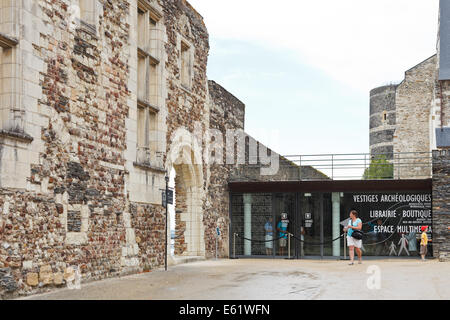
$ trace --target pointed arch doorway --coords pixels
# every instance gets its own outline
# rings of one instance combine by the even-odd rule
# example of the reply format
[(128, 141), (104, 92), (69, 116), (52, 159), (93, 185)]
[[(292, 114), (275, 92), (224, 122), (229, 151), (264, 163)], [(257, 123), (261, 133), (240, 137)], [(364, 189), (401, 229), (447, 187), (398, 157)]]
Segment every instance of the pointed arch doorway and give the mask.
[(192, 149), (190, 144), (178, 141), (168, 154), (167, 163), (167, 170), (169, 173), (169, 183), (174, 189), (174, 206), (169, 206), (169, 239), (171, 239), (168, 250), (174, 258), (179, 257), (205, 257), (204, 227), (203, 222), (203, 203), (204, 197), (202, 165), (198, 156)]

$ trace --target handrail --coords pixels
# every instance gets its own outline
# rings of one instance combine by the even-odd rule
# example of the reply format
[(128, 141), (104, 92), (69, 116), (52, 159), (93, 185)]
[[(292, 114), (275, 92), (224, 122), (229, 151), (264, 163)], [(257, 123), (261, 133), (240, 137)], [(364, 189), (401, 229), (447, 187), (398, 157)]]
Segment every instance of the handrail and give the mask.
[[(375, 175), (382, 175), (391, 172), (388, 178), (395, 179), (430, 178), (432, 169), (432, 152), (417, 151), (419, 152), (405, 152), (363, 153), (321, 154), (291, 155), (282, 156), (292, 164), (300, 168), (311, 167), (321, 172), (328, 179), (335, 180), (350, 176), (343, 173), (342, 170), (352, 174), (351, 177), (358, 177), (368, 179), (380, 179)], [(311, 180), (311, 177), (308, 178), (300, 169), (298, 180)], [(349, 171), (354, 170), (354, 173)]]

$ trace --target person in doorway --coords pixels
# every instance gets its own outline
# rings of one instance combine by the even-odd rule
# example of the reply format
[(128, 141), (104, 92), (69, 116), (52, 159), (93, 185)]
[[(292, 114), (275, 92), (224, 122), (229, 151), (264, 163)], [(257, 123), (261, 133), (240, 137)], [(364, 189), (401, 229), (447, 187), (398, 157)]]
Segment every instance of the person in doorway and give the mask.
[(265, 229), (265, 241), (266, 255), (272, 255), (273, 247), (273, 234), (272, 217), (269, 217), (269, 219), (266, 223), (264, 227)]
[(279, 243), (279, 255), (282, 256), (284, 255), (284, 249), (287, 245), (287, 240), (288, 232), (287, 230), (289, 221), (287, 215), (287, 213), (282, 213), (281, 215), (281, 219), (278, 223), (277, 226), (277, 230), (279, 233), (279, 238), (280, 236)]
[(428, 237), (426, 232), (427, 230), (427, 226), (422, 226), (421, 229), (422, 233), (421, 236), (420, 249), (420, 253), (422, 260), (422, 261), (426, 261), (425, 257), (427, 253)]
[(348, 226), (344, 228), (344, 231), (347, 232), (347, 241), (349, 249), (350, 260), (351, 260), (349, 265), (354, 265), (354, 255), (355, 247), (359, 260), (359, 264), (363, 263), (362, 262), (362, 250), (361, 252), (362, 244), (362, 239), (360, 240), (356, 239), (352, 237), (354, 230), (362, 231), (362, 220), (358, 217), (358, 213), (356, 210), (350, 211), (350, 218), (348, 224)]

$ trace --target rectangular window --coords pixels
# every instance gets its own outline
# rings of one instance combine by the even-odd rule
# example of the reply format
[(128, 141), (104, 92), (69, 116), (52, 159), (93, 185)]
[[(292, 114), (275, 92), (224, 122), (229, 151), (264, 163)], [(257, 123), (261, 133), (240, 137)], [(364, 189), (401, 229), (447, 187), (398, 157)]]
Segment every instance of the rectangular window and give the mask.
[(141, 164), (146, 164), (150, 165), (153, 161), (156, 154), (157, 148), (157, 114), (155, 111), (148, 107), (143, 106), (138, 108), (138, 125), (137, 148), (137, 162)]
[(159, 89), (158, 76), (158, 64), (152, 63), (151, 63), (149, 68), (150, 73), (149, 77), (150, 93), (149, 100), (150, 104), (154, 106), (158, 106), (158, 97), (159, 92), (158, 87)]
[(138, 47), (143, 50), (146, 51), (148, 50), (147, 46), (148, 40), (149, 20), (148, 12), (146, 12), (140, 9), (138, 9)]
[(191, 85), (191, 60), (190, 47), (182, 41), (181, 46), (181, 84), (186, 88), (190, 89)]
[(158, 114), (149, 109), (149, 149), (152, 157), (156, 157), (151, 160), (156, 160), (157, 145), (158, 141), (157, 136), (157, 122)]
[(138, 133), (137, 140), (138, 148), (143, 148), (147, 146), (146, 129), (146, 109), (142, 107), (138, 107)]
[(138, 100), (143, 101), (147, 101), (148, 99), (148, 80), (147, 82), (148, 74), (148, 63), (146, 57), (141, 55), (138, 55), (138, 68), (137, 72), (138, 76)]
[(11, 35), (15, 34), (17, 30), (17, 26), (15, 22), (15, 17), (14, 13), (16, 10), (17, 3), (16, 5), (15, 1), (17, 0), (1, 0), (0, 3), (0, 32), (6, 35)]
[(80, 14), (80, 18), (82, 25), (86, 26), (87, 24), (90, 28), (91, 29), (96, 30), (95, 7), (96, 5), (95, 0), (79, 0)]
[(20, 101), (21, 101), (20, 91), (21, 85), (18, 70), (19, 66), (17, 62), (17, 50), (16, 46), (18, 43), (15, 39), (7, 37), (6, 35), (0, 34), (0, 130), (5, 130), (11, 132), (23, 132), (24, 126), (23, 120), (24, 116)]
[(382, 123), (385, 124), (387, 123), (387, 112), (385, 111), (383, 111), (382, 116)]
[(4, 49), (0, 47), (0, 130), (4, 128), (5, 126), (5, 119), (7, 119), (9, 112), (9, 108), (7, 108), (7, 103), (4, 101), (8, 99), (5, 95), (5, 91), (4, 86), (5, 82), (4, 77), (5, 79), (5, 69), (6, 69), (3, 62), (4, 61), (3, 57), (3, 53)]
[(149, 165), (156, 159), (157, 147), (157, 122), (159, 107), (159, 88), (160, 84), (158, 80), (160, 75), (159, 69), (159, 61), (155, 54), (158, 51), (153, 49), (157, 40), (157, 34), (153, 31), (157, 29), (161, 15), (151, 6), (147, 0), (138, 0), (138, 6), (137, 33), (138, 50), (137, 54), (138, 58), (137, 73), (137, 99), (138, 103), (137, 124), (137, 163)]
[(68, 211), (67, 214), (67, 231), (70, 232), (81, 232), (81, 223), (82, 225), (81, 212), (79, 211)]

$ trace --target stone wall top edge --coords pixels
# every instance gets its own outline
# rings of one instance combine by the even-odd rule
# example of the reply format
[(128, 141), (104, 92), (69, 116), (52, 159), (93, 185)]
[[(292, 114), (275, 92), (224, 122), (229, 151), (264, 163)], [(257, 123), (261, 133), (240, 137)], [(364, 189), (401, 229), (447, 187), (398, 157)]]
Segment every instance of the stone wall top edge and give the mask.
[(204, 19), (202, 15), (186, 0), (181, 0), (186, 6), (187, 7), (200, 19), (203, 21)]
[(217, 103), (218, 102), (215, 98), (219, 96), (228, 98), (228, 99), (232, 100), (234, 106), (232, 107), (237, 107), (243, 111), (245, 111), (245, 104), (231, 93), (222, 86), (216, 82), (212, 80), (208, 80), (208, 84), (210, 95), (213, 100), (213, 102)]
[[(175, 3), (175, 4), (178, 8), (193, 19), (197, 20), (196, 22), (200, 24), (202, 29), (207, 33), (207, 28), (202, 15), (200, 15), (198, 11), (186, 0), (173, 0), (170, 2)], [(163, 3), (167, 1), (168, 0), (162, 0)]]
[(370, 95), (371, 97), (378, 94), (388, 91), (394, 91), (395, 93), (396, 88), (400, 85), (398, 84), (388, 84), (390, 85), (385, 85), (374, 88), (370, 91)]
[(433, 55), (419, 63), (409, 69), (405, 71), (405, 76), (406, 74), (421, 68), (425, 65), (430, 62), (437, 57), (437, 54), (433, 54)]

